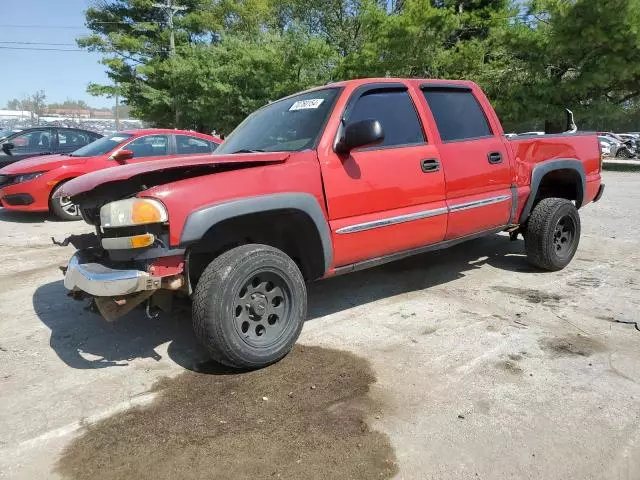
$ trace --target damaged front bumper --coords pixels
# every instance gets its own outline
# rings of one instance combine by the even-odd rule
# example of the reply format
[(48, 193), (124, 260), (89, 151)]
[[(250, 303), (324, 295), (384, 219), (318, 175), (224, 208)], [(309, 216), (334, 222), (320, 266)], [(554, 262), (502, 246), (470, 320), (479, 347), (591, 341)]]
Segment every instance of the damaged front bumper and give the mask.
[(160, 289), (162, 284), (162, 277), (154, 276), (145, 271), (134, 269), (114, 269), (98, 263), (92, 262), (93, 259), (80, 252), (76, 252), (70, 260), (65, 274), (64, 287), (71, 291), (81, 291), (96, 297), (118, 297), (144, 291), (152, 291)]

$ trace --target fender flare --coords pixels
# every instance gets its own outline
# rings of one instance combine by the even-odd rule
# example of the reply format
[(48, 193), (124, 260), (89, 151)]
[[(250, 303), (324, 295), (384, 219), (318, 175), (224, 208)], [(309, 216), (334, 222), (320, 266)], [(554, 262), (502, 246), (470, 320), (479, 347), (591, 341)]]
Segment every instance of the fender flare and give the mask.
[(519, 223), (524, 223), (528, 217), (533, 207), (533, 204), (537, 195), (539, 186), (544, 176), (551, 171), (560, 170), (574, 170), (579, 174), (581, 181), (581, 191), (577, 193), (579, 198), (576, 201), (576, 207), (579, 208), (583, 205), (586, 192), (586, 178), (583, 164), (580, 160), (574, 159), (557, 159), (543, 162), (534, 167), (531, 175), (530, 192), (529, 196), (522, 211), (519, 219)]
[(308, 215), (313, 222), (319, 234), (323, 250), (325, 272), (331, 267), (333, 259), (333, 250), (329, 225), (324, 213), (315, 197), (307, 193), (279, 193), (238, 199), (201, 208), (189, 214), (182, 232), (180, 242), (180, 248), (184, 248), (190, 244), (197, 242), (204, 236), (207, 231), (220, 222), (233, 218), (249, 214), (279, 210), (298, 210)]

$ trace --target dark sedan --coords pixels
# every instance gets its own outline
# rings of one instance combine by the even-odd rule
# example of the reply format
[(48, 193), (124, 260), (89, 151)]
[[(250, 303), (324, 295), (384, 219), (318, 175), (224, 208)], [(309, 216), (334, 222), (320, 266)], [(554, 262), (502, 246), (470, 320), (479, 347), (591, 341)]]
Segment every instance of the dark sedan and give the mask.
[(100, 134), (82, 129), (55, 127), (34, 127), (17, 132), (10, 135), (0, 141), (0, 168), (28, 157), (43, 155), (69, 153), (102, 137)]

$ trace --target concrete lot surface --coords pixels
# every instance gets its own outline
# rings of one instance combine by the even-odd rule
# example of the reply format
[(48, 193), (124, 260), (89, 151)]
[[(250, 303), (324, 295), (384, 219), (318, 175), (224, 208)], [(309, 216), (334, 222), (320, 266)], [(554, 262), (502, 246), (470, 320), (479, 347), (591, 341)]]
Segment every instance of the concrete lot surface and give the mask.
[(601, 201), (582, 210), (582, 239), (574, 262), (561, 273), (542, 273), (531, 270), (523, 256), (523, 243), (498, 235), (310, 286), (310, 313), (297, 349), (280, 364), (255, 373), (234, 374), (212, 366), (192, 335), (188, 312), (149, 321), (139, 311), (110, 325), (65, 296), (58, 267), (68, 259), (73, 249), (51, 246), (49, 237), (91, 231), (86, 224), (57, 222), (44, 215), (23, 215), (0, 211), (0, 478), (372, 478), (441, 479), (640, 479), (640, 331), (617, 321), (640, 321), (640, 173), (605, 172), (606, 192)]

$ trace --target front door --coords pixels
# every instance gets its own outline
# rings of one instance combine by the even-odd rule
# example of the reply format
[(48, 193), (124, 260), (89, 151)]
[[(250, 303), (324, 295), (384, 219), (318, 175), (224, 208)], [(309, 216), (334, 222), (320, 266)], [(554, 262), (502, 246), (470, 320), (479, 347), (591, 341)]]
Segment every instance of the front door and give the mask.
[(441, 241), (445, 233), (447, 220), (445, 200), (445, 182), (436, 147), (427, 140), (415, 107), (416, 100), (402, 83), (380, 83), (358, 88), (353, 92), (343, 112), (343, 124), (366, 119), (380, 120), (384, 134), (384, 142), (371, 147), (352, 150), (349, 154), (339, 155), (332, 150), (328, 153), (328, 158), (321, 158), (322, 171), (334, 244), (334, 266), (341, 266)]
[(163, 134), (156, 134), (139, 137), (122, 147), (123, 149), (132, 151), (134, 155), (133, 158), (126, 161), (127, 164), (162, 159), (166, 158), (170, 153), (169, 142), (169, 135)]
[(2, 144), (10, 144), (14, 147), (5, 152), (6, 147), (0, 151), (0, 165), (5, 165), (26, 158), (41, 155), (51, 154), (53, 151), (52, 141), (53, 141), (51, 129), (46, 128), (36, 129), (16, 135), (5, 140)]
[(470, 88), (431, 88), (425, 87), (423, 93), (437, 126), (440, 138), (438, 147), (447, 184), (447, 205), (449, 209), (449, 219), (445, 239), (454, 239), (502, 227), (509, 224), (513, 199), (511, 185), (512, 176), (508, 153), (500, 132), (495, 132), (484, 113), (480, 104)]

